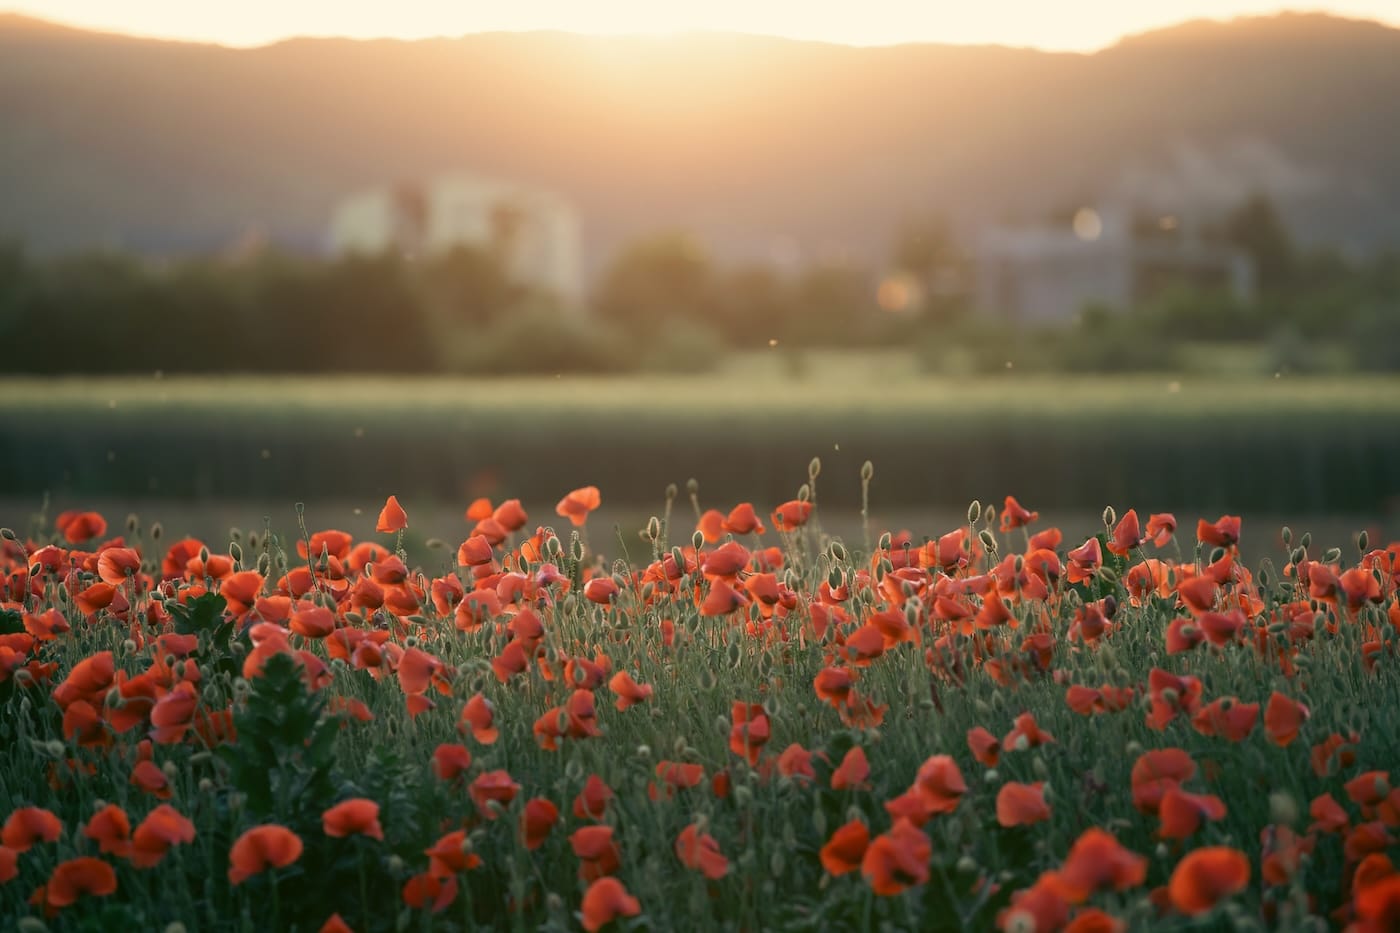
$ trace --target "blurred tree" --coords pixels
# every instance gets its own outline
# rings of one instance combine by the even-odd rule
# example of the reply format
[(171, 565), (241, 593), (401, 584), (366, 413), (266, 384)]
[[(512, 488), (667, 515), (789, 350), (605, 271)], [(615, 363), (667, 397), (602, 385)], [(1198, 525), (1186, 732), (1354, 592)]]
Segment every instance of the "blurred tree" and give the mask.
[(1265, 193), (1256, 193), (1234, 208), (1224, 219), (1220, 232), (1225, 240), (1242, 250), (1253, 259), (1259, 289), (1265, 293), (1275, 293), (1286, 289), (1292, 284), (1297, 257), (1292, 237), (1271, 199)]
[(624, 248), (608, 266), (594, 294), (594, 306), (599, 317), (618, 326), (628, 333), (643, 337), (654, 336), (674, 319), (708, 320), (715, 306), (715, 276), (710, 257), (695, 240), (685, 234), (670, 232), (641, 239)]
[(891, 263), (894, 271), (910, 275), (919, 283), (921, 294), (921, 310), (936, 321), (946, 324), (963, 315), (969, 309), (973, 287), (973, 268), (970, 257), (959, 242), (946, 218), (934, 215), (918, 220), (906, 220), (897, 231), (892, 250)]
[(445, 326), (454, 327), (466, 324), (475, 327), (489, 326), (526, 298), (531, 290), (514, 282), (492, 251), (468, 246), (458, 246), (444, 254), (424, 261), (418, 266), (425, 298), (434, 317)]
[(712, 321), (723, 339), (731, 346), (748, 347), (765, 345), (769, 340), (787, 341), (795, 312), (791, 284), (772, 266), (760, 263), (750, 263), (727, 272), (720, 278), (714, 303)]
[(883, 331), (889, 317), (878, 310), (875, 301), (875, 285), (869, 271), (845, 262), (820, 262), (805, 268), (795, 287), (796, 320), (789, 337), (793, 342), (809, 346), (847, 346), (871, 343)]

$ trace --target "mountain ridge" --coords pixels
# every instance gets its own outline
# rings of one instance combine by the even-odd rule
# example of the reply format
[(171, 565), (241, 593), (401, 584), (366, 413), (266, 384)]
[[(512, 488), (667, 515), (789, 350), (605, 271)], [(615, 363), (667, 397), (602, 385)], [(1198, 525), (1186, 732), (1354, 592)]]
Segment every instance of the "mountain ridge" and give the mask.
[(1387, 100), (1383, 88), (1400, 86), (1400, 29), (1312, 13), (1187, 24), (1129, 37), (1094, 54), (920, 43), (864, 48), (734, 33), (708, 33), (687, 38), (581, 36), (562, 32), (492, 33), (428, 40), (293, 39), (249, 49), (118, 36), (0, 14), (0, 170), (0, 236), (19, 237), (43, 253), (108, 245), (154, 253), (213, 251), (254, 230), (295, 249), (319, 249), (336, 200), (359, 188), (461, 170), (510, 177), (556, 191), (578, 204), (593, 268), (629, 238), (669, 226), (693, 230), (727, 257), (762, 257), (781, 239), (814, 254), (879, 257), (902, 220), (939, 212), (970, 232), (984, 223), (1103, 199), (1121, 190), (1147, 191), (1160, 200), (1217, 202), (1267, 189), (1304, 236), (1362, 250), (1400, 245), (1400, 104)]

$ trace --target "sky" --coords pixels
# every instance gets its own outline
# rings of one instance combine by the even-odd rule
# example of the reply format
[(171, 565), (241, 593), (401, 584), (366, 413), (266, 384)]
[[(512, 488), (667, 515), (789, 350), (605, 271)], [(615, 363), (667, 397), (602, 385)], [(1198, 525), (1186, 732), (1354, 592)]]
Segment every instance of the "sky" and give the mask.
[(417, 38), (486, 31), (557, 30), (601, 34), (668, 33), (692, 30), (726, 30), (859, 45), (882, 45), (908, 42), (989, 43), (1068, 51), (1089, 51), (1110, 45), (1124, 36), (1197, 18), (1223, 19), (1276, 13), (1285, 8), (1323, 11), (1400, 26), (1400, 0), (1304, 0), (1299, 5), (1270, 0), (816, 0), (429, 0), (85, 0), (0, 0), (0, 8), (78, 26), (145, 36), (205, 41), (238, 46), (259, 45), (295, 36), (323, 36)]

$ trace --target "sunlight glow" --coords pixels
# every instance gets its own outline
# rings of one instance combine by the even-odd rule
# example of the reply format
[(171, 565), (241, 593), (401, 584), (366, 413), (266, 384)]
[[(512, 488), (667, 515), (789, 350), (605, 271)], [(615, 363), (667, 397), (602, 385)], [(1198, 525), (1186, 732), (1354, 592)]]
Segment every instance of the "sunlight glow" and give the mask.
[(717, 0), (656, 3), (645, 0), (595, 0), (584, 5), (570, 0), (521, 0), (508, 4), (404, 0), (394, 3), (347, 3), (342, 0), (249, 0), (245, 2), (166, 0), (18, 0), (7, 9), (72, 25), (152, 37), (186, 39), (240, 46), (263, 44), (294, 36), (332, 36), (406, 39), (494, 31), (558, 30), (594, 34), (662, 34), (698, 30), (735, 31), (856, 45), (884, 45), (917, 42), (1029, 46), (1052, 50), (1088, 51), (1110, 45), (1124, 36), (1197, 18), (1226, 18), (1277, 13), (1286, 8), (1315, 10), (1400, 25), (1397, 0), (1322, 0), (1291, 6), (1278, 0), (1160, 0), (1126, 3), (1121, 0), (1066, 0), (1052, 5), (1038, 0), (985, 0), (977, 5), (939, 0), (869, 0), (861, 4), (812, 4), (803, 0)]

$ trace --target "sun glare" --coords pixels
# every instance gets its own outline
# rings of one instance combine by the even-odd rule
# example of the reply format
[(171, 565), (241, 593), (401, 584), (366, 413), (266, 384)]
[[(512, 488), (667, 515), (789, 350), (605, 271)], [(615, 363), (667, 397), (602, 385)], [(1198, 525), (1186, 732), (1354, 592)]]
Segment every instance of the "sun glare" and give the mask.
[[(409, 39), (493, 31), (556, 30), (591, 34), (670, 35), (692, 31), (733, 31), (856, 45), (885, 45), (916, 42), (1029, 46), (1053, 50), (1087, 51), (1109, 45), (1123, 36), (1192, 19), (1274, 14), (1293, 5), (1279, 0), (1159, 0), (1149, 3), (1123, 3), (1118, 0), (1069, 0), (1053, 5), (1034, 0), (989, 0), (975, 5), (914, 3), (909, 0), (868, 0), (864, 3), (818, 5), (790, 0), (756, 3), (745, 0), (657, 3), (634, 0), (598, 0), (587, 5), (557, 0), (525, 0), (507, 5), (459, 4), (428, 0), (402, 0), (394, 4), (347, 4), (330, 0), (301, 0), (295, 4), (257, 0), (239, 4), (195, 4), (172, 0), (134, 0), (116, 5), (108, 0), (20, 0), (7, 8), (77, 26), (155, 37), (205, 41), (238, 46), (263, 44), (294, 36), (331, 36)], [(1315, 10), (1400, 24), (1394, 0), (1315, 0), (1304, 6)]]

